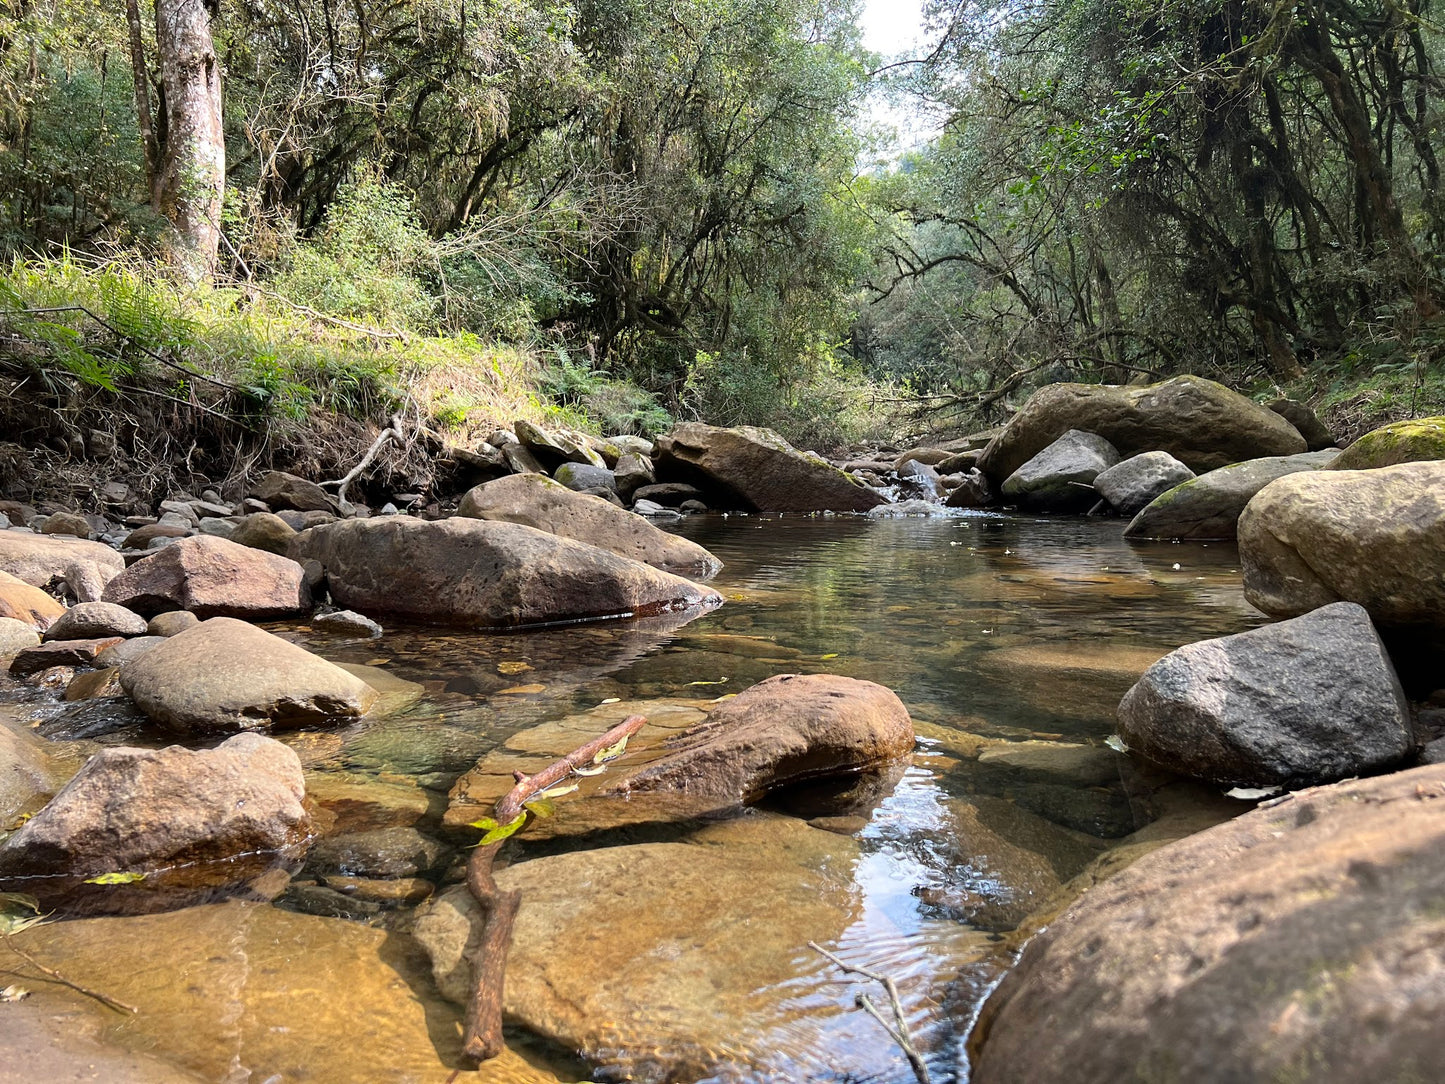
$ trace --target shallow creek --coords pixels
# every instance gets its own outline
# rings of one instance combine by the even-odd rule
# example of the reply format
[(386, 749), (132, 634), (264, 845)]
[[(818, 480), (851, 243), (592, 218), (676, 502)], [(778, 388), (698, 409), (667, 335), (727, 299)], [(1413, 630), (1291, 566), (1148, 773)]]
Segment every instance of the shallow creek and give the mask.
[[(399, 823), (457, 847), (467, 836), (441, 823), (453, 785), (469, 771), (479, 794), (516, 765), (535, 767), (636, 710), (684, 726), (718, 698), (778, 673), (836, 672), (893, 688), (913, 715), (920, 739), (912, 762), (884, 780), (791, 795), (732, 819), (679, 825), (588, 823), (584, 799), (527, 829), (512, 858), (524, 905), (507, 985), (517, 1055), (456, 1080), (913, 1081), (908, 1061), (854, 997), (865, 992), (888, 1014), (879, 986), (844, 975), (807, 942), (893, 978), (935, 1082), (967, 1079), (960, 1044), (977, 1003), (1014, 957), (1019, 924), (1061, 902), (1061, 887), (1119, 847), (1184, 833), (1248, 807), (1132, 763), (1105, 746), (1119, 697), (1151, 661), (1184, 642), (1240, 631), (1264, 620), (1243, 602), (1233, 546), (1125, 545), (1120, 523), (967, 513), (948, 518), (695, 516), (678, 529), (721, 557), (724, 607), (683, 624), (581, 626), (498, 636), (398, 627), (376, 642), (323, 637), (302, 626), (269, 626), (340, 662), (370, 664), (420, 686), (421, 696), (396, 713), (335, 732), (277, 734), (301, 754), (311, 790), (354, 828), (384, 827), (355, 796), (370, 786), (395, 797)], [(41, 989), (43, 1004), (74, 1014), (78, 1033), (168, 1060), (208, 1081), (448, 1081), (457, 1065), (457, 1008), (440, 997), (411, 938), (412, 905), (381, 900), (372, 876), (364, 899), (349, 896), (346, 878), (308, 867), (275, 906), (229, 902), (174, 915), (55, 923), (26, 932), (26, 945), (69, 976), (142, 1008), (126, 1020), (64, 990)], [(142, 726), (102, 709), (62, 709), (33, 697), (0, 705), (8, 724), (34, 724), (78, 756), (104, 743), (154, 741)], [(455, 880), (461, 849), (435, 855), (419, 879)], [(580, 1047), (585, 1063), (559, 1056)]]

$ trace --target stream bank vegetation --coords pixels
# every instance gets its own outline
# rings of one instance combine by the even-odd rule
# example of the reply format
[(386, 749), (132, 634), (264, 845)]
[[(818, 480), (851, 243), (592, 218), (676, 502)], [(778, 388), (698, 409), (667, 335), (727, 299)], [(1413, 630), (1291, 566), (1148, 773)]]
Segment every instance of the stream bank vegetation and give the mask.
[[(1440, 35), (1424, 0), (1402, 6), (1043, 0), (1003, 8), (941, 1), (927, 4), (929, 54), (893, 64), (862, 49), (852, 0), (687, 0), (661, 8), (641, 0), (591, 0), (565, 8), (519, 0), (490, 5), (160, 0), (117, 8), (84, 0), (32, 0), (0, 11), (0, 407), (11, 449), (49, 448), (52, 473), (77, 457), (122, 454), (227, 476), (264, 464), (337, 477), (399, 411), (442, 445), (472, 441), (519, 418), (603, 431), (657, 434), (679, 419), (773, 426), (798, 445), (824, 450), (996, 423), (1042, 383), (1147, 381), (1193, 371), (1254, 395), (1309, 400), (1341, 436), (1445, 407), (1440, 268)], [(944, 118), (936, 139), (868, 170), (858, 111), (882, 85)]]

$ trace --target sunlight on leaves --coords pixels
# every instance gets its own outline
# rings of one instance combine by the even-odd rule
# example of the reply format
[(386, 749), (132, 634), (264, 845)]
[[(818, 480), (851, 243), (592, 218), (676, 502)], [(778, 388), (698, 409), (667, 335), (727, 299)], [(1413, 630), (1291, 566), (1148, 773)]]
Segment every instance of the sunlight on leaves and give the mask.
[(475, 846), (485, 846), (499, 842), (506, 839), (517, 832), (522, 826), (526, 819), (526, 813), (522, 812), (511, 822), (504, 825), (489, 817), (485, 817), (470, 823), (471, 827), (480, 829), (485, 833)]
[(599, 751), (593, 757), (593, 764), (603, 764), (622, 755), (628, 745), (628, 736), (624, 735), (618, 742)]
[(688, 686), (711, 686), (727, 684), (728, 680), (727, 676), (715, 681), (702, 680), (692, 681), (685, 684)]
[(540, 818), (548, 818), (555, 814), (556, 810), (555, 803), (545, 798), (536, 797), (524, 803), (523, 808)]
[(95, 877), (86, 879), (84, 883), (100, 885), (118, 885), (136, 883), (145, 879), (146, 874), (132, 871), (118, 871), (99, 875)]
[(8, 935), (17, 933), (42, 923), (47, 916), (40, 911), (39, 902), (35, 897), (20, 893), (7, 893), (0, 893), (0, 934)]

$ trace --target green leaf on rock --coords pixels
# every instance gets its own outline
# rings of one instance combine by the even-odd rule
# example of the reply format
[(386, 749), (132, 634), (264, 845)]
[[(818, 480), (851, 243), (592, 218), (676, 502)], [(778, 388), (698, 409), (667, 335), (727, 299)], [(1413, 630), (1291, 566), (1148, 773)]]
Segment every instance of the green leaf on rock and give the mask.
[(471, 827), (480, 829), (485, 833), (475, 846), (485, 846), (505, 840), (520, 829), (526, 820), (526, 812), (518, 814), (516, 818), (507, 824), (499, 824), (494, 818), (484, 817), (471, 823)]
[(118, 885), (136, 883), (145, 879), (146, 874), (132, 871), (117, 871), (103, 874), (90, 878), (85, 879), (84, 883), (100, 885)]
[(628, 745), (628, 736), (624, 735), (618, 742), (599, 751), (593, 756), (593, 764), (603, 764), (622, 755)]

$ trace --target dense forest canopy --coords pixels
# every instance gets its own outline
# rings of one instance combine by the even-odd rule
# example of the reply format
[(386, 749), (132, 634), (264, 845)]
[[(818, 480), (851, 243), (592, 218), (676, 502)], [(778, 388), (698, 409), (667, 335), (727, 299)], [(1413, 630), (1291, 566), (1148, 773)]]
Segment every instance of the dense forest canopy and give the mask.
[[(824, 380), (883, 383), (987, 413), (1043, 379), (1130, 380), (1193, 371), (1242, 383), (1433, 369), (1441, 301), (1440, 34), (1427, 1), (1311, 0), (1288, 4), (1242, 0), (1038, 0), (1000, 5), (931, 3), (927, 55), (893, 64), (862, 49), (854, 0), (384, 0), (128, 0), (124, 10), (95, 0), (12, 0), (0, 5), (0, 243), (13, 255), (139, 253), (166, 260), (184, 282), (244, 283), (317, 313), (378, 327), (549, 344), (577, 366), (640, 384), (670, 407), (729, 421), (767, 421), (796, 390)], [(939, 137), (880, 168), (866, 169), (860, 110), (880, 86), (945, 116)]]

